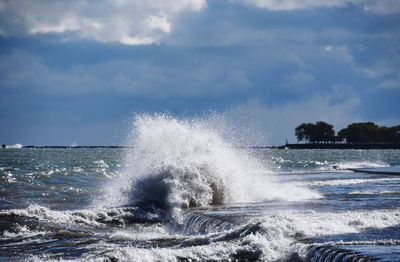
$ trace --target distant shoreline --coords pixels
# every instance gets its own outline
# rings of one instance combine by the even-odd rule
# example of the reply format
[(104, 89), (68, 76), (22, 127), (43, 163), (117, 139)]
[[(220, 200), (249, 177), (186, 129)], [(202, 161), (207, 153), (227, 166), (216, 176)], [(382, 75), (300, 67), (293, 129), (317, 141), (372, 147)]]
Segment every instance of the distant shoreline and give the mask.
[[(289, 144), (278, 146), (246, 146), (241, 148), (266, 149), (400, 149), (400, 143), (396, 143), (366, 144), (368, 143), (362, 144), (338, 143), (300, 143), (298, 144)], [(86, 149), (94, 148), (92, 149), (100, 148), (131, 148), (128, 146), (114, 146), (116, 145), (106, 146), (99, 145), (93, 146), (84, 146), (86, 145), (78, 146), (65, 146), (61, 145), (51, 146), (42, 146), (28, 145), (26, 146), (22, 146), (17, 148), (25, 148), (54, 149), (81, 149), (88, 148)], [(6, 148), (10, 149), (15, 147), (7, 145), (1, 145), (1, 148)]]
[(13, 149), (20, 148), (28, 148), (49, 149), (67, 149), (78, 148), (76, 149), (83, 148), (128, 148), (130, 147), (122, 146), (103, 146), (99, 145), (95, 146), (66, 146), (62, 145), (50, 146), (40, 146), (30, 145), (18, 147), (14, 147), (13, 145), (1, 145), (1, 148)]
[(352, 143), (306, 143), (302, 144), (288, 144), (281, 146), (275, 148), (284, 149), (400, 149), (400, 143), (358, 143), (360, 144)]

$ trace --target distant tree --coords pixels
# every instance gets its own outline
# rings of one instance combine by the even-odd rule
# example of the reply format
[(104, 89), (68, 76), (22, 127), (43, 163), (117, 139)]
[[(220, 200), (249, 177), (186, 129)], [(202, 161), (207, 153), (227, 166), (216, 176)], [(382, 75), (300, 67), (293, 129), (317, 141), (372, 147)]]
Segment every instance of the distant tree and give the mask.
[(390, 127), (380, 126), (372, 122), (365, 122), (351, 123), (345, 128), (339, 131), (337, 137), (332, 125), (322, 121), (319, 121), (315, 123), (303, 123), (294, 129), (298, 141), (303, 141), (311, 143), (332, 142), (346, 140), (347, 143), (400, 143), (400, 125)]
[(378, 142), (385, 143), (400, 143), (400, 125), (397, 126), (389, 127), (387, 127), (383, 126), (379, 128), (378, 133)]
[(305, 141), (310, 142), (312, 130), (313, 130), (314, 124), (310, 123), (302, 123), (302, 124), (295, 128), (295, 134), (297, 138), (298, 141)]
[(333, 126), (325, 122), (321, 121), (317, 122), (316, 121), (315, 130), (315, 140), (318, 141), (327, 142), (331, 142), (336, 141), (335, 130), (334, 132)]
[(395, 133), (393, 129), (389, 127), (380, 127), (378, 133), (378, 141), (381, 142), (385, 143), (389, 143), (396, 140)]
[(322, 121), (319, 121), (314, 124), (312, 123), (303, 123), (297, 127), (295, 129), (295, 134), (299, 142), (300, 141), (304, 141), (313, 143), (328, 142), (333, 142), (337, 140), (335, 135), (335, 131), (333, 130), (333, 126), (327, 123)]
[(338, 132), (338, 137), (342, 139), (346, 139), (347, 144), (348, 143), (375, 143), (379, 142), (379, 126), (374, 123), (370, 122), (361, 122), (357, 123), (353, 123), (349, 125), (348, 126), (348, 127), (343, 129)]
[(400, 125), (395, 126), (391, 127), (392, 130), (394, 134), (394, 138), (395, 138), (394, 142), (400, 143)]

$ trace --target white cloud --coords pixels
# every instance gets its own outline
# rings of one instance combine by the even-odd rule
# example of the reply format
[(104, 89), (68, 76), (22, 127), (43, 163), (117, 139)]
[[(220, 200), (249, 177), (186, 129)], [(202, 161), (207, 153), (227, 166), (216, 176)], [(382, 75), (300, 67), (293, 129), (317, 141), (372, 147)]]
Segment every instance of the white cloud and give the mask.
[(314, 75), (311, 74), (306, 72), (295, 72), (284, 77), (283, 80), (282, 86), (291, 90), (292, 91), (299, 92), (299, 91), (303, 92), (308, 89), (311, 85), (315, 83), (315, 79)]
[(328, 45), (329, 46), (325, 46), (324, 49), (326, 52), (331, 52), (332, 50), (332, 46)]
[(125, 35), (121, 35), (119, 42), (126, 45), (146, 45), (153, 44), (154, 42), (154, 38), (150, 37), (132, 37)]
[(150, 1), (140, 0), (130, 1), (126, 0), (110, 1), (103, 0), (94, 2), (82, 1), (34, 1), (14, 0), (0, 3), (0, 31), (2, 35), (29, 34), (47, 34), (51, 33), (58, 34), (69, 33), (75, 36), (91, 39), (102, 42), (118, 42), (123, 44), (132, 45), (159, 43), (165, 35), (173, 31), (174, 23), (178, 16), (186, 12), (197, 12), (203, 10), (206, 6), (206, 0), (168, 0)]
[(378, 85), (378, 88), (392, 90), (399, 89), (400, 91), (400, 80), (396, 79), (390, 79), (383, 82)]
[[(270, 134), (268, 138), (260, 137), (257, 141), (257, 137), (249, 135), (251, 141), (255, 144), (262, 145), (268, 144), (280, 145), (285, 143), (285, 138), (291, 142), (295, 142), (294, 131), (295, 127), (304, 122), (313, 122), (321, 120), (330, 123), (335, 127), (336, 131), (346, 126), (351, 122), (361, 120), (357, 115), (357, 111), (361, 103), (360, 99), (351, 87), (344, 85), (334, 88), (333, 94), (325, 95), (316, 94), (304, 100), (276, 106), (270, 106), (261, 104), (258, 100), (251, 100), (246, 103), (230, 108), (226, 113), (229, 117), (238, 121), (252, 122), (258, 122), (259, 128)], [(236, 126), (240, 126), (239, 122)]]
[(330, 46), (332, 45), (324, 47), (326, 48), (323, 49), (332, 56), (334, 56), (339, 60), (345, 62), (349, 64), (354, 64), (354, 60), (348, 46), (344, 45), (336, 46)]
[[(393, 73), (397, 72), (396, 64), (398, 60), (397, 58), (397, 54), (394, 54), (392, 58), (378, 59), (372, 62), (368, 63), (360, 63), (355, 59), (354, 55), (355, 51), (353, 46), (353, 51), (350, 51), (351, 47), (346, 45), (337, 45), (335, 46), (329, 45), (324, 47), (324, 50), (329, 57), (330, 55), (332, 59), (343, 62), (346, 64), (356, 72), (359, 73), (368, 78), (374, 79)], [(360, 56), (360, 52), (358, 55)]]
[(298, 0), (237, 0), (247, 4), (254, 5), (258, 7), (267, 9), (272, 10), (291, 10), (311, 8), (318, 7), (329, 7), (342, 6), (348, 2), (360, 2), (356, 0)]
[(80, 26), (79, 25), (79, 21), (74, 17), (64, 17), (60, 22), (55, 24), (51, 24), (35, 20), (31, 20), (31, 26), (29, 29), (29, 33), (32, 34), (38, 34), (57, 33), (63, 33), (67, 31), (74, 31), (79, 30)]
[(150, 16), (145, 20), (145, 24), (146, 24), (148, 29), (151, 30), (155, 30), (159, 29), (160, 31), (168, 33), (171, 32), (171, 25), (169, 21), (164, 17), (158, 16)]
[[(179, 21), (180, 16), (189, 12), (199, 12), (205, 9), (207, 5), (207, 0), (156, 0), (152, 1), (140, 0), (115, 0), (111, 1), (101, 0), (94, 2), (81, 0), (69, 1), (48, 1), (42, 0), (32, 1), (16, 0), (10, 1), (0, 0), (0, 35), (5, 36), (27, 34), (35, 35), (42, 34), (68, 34), (68, 40), (76, 37), (90, 39), (102, 42), (117, 42), (128, 45), (154, 44), (162, 42), (178, 28), (186, 26), (183, 21)], [(400, 1), (393, 0), (269, 0), (230, 0), (236, 2), (270, 10), (281, 11), (298, 10), (310, 8), (322, 8), (339, 7), (349, 5), (357, 5), (366, 12), (383, 15), (396, 13), (400, 13)], [(225, 31), (234, 29), (235, 35), (218, 34), (217, 42), (237, 42), (237, 38), (241, 39), (254, 38), (254, 32), (239, 31), (235, 24), (233, 28), (220, 28)], [(230, 26), (226, 20), (223, 24)], [(177, 34), (172, 35), (179, 38)]]
[(77, 65), (65, 70), (52, 69), (39, 57), (23, 51), (16, 51), (10, 54), (0, 55), (0, 88), (22, 92), (27, 91), (31, 93), (57, 95), (78, 95), (90, 93), (100, 93), (105, 92), (113, 94), (124, 94), (139, 97), (161, 98), (178, 97), (218, 97), (230, 94), (239, 93), (251, 88), (252, 84), (245, 72), (241, 69), (229, 64), (225, 61), (218, 61), (208, 58), (197, 58), (198, 64), (188, 67), (185, 62), (172, 65), (161, 65), (147, 61), (112, 60), (97, 64), (87, 65)]
[(370, 12), (372, 13), (381, 15), (392, 14), (400, 13), (400, 1), (398, 0), (381, 0), (379, 1), (371, 1), (371, 2), (364, 5), (364, 9), (366, 12)]
[(400, 73), (399, 73), (392, 78), (390, 78), (384, 81), (376, 86), (380, 89), (393, 90), (400, 90)]
[(396, 0), (233, 0), (231, 1), (241, 2), (245, 4), (252, 5), (257, 7), (275, 11), (286, 11), (303, 9), (314, 8), (342, 7), (348, 5), (357, 5), (367, 12), (384, 15), (387, 14), (400, 13), (400, 1)]

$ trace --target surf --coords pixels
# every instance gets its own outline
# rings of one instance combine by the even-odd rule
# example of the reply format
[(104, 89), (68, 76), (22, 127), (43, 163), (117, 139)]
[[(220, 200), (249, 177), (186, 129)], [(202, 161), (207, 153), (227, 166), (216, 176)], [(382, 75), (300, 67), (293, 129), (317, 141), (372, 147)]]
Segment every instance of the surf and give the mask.
[(225, 141), (215, 127), (215, 122), (205, 119), (182, 120), (166, 115), (138, 115), (133, 118), (132, 127), (126, 143), (129, 148), (125, 155), (125, 168), (106, 188), (102, 200), (96, 203), (102, 206), (113, 207), (131, 205), (136, 206), (155, 207), (164, 210), (172, 219), (179, 220), (181, 211), (188, 208), (233, 203), (250, 203), (270, 200), (289, 201), (298, 201), (321, 197), (318, 193), (307, 188), (288, 183), (280, 183), (279, 179), (251, 154)]

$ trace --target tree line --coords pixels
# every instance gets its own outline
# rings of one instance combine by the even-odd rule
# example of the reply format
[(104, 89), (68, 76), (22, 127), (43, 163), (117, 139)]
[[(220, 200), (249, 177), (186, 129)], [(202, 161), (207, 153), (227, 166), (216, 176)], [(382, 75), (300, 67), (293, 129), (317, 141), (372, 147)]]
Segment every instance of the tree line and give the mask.
[(302, 141), (310, 143), (335, 143), (339, 142), (354, 143), (400, 143), (400, 125), (390, 127), (380, 126), (372, 122), (366, 122), (350, 123), (347, 127), (342, 129), (336, 134), (332, 125), (323, 121), (319, 121), (315, 123), (303, 123), (295, 128), (295, 134), (299, 142)]

